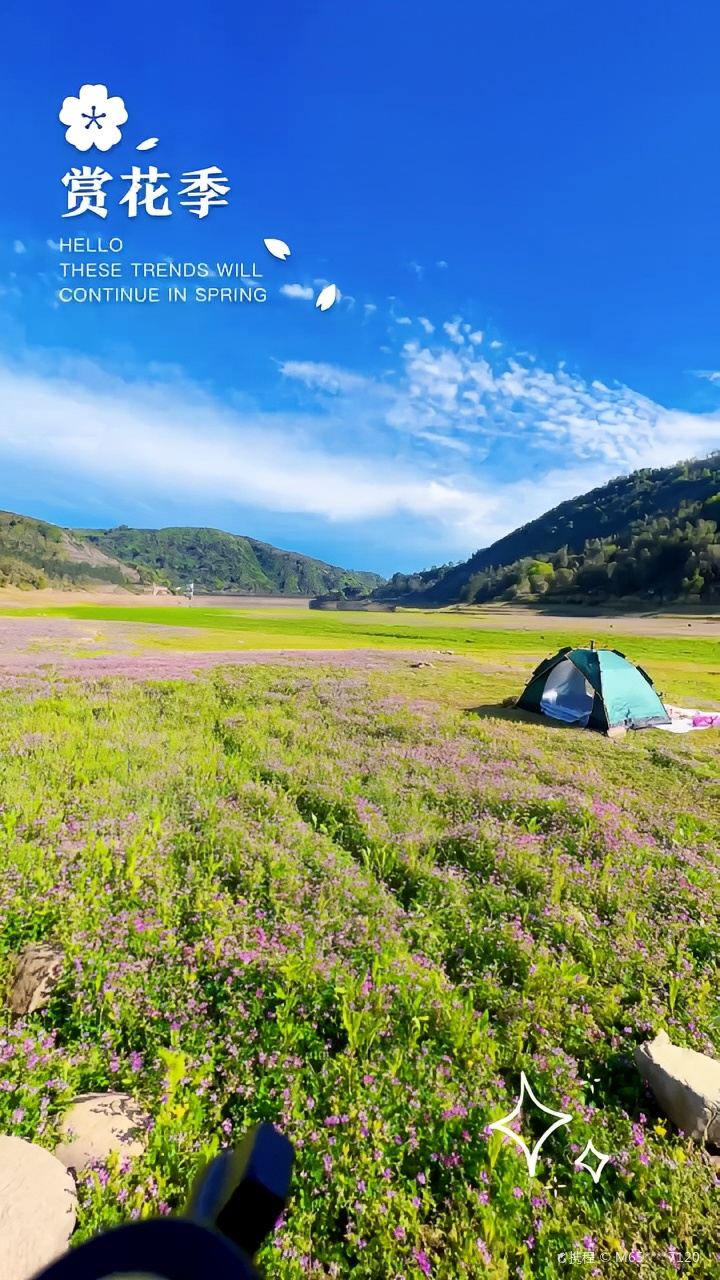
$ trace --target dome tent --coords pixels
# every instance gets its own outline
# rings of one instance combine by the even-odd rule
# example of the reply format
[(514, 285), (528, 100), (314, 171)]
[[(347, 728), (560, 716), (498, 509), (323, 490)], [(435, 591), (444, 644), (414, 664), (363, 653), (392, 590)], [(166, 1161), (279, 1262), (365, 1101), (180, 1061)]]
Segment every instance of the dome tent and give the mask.
[(640, 729), (670, 723), (670, 717), (646, 672), (632, 663), (619, 650), (597, 649), (591, 644), (590, 648), (565, 647), (537, 667), (516, 705), (520, 709), (546, 715), (554, 719), (607, 733), (624, 729)]

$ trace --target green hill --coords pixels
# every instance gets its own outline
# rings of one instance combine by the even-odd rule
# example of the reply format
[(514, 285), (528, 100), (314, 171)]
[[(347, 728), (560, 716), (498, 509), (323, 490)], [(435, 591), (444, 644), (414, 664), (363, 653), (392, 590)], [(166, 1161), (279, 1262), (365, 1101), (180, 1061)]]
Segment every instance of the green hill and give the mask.
[(660, 601), (720, 601), (720, 455), (720, 451), (704, 458), (661, 469), (648, 469), (614, 480), (582, 496), (563, 503), (458, 564), (434, 567), (414, 575), (396, 575), (376, 592), (376, 597), (411, 604), (481, 603), (497, 599), (581, 603), (641, 598)]
[(105, 585), (136, 587), (142, 582), (137, 570), (121, 563), (85, 541), (82, 537), (50, 523), (9, 512), (0, 511), (0, 586), (14, 585), (30, 589), (50, 586), (79, 587)]
[(206, 528), (169, 528), (157, 530), (133, 529), (122, 526), (109, 530), (75, 530), (75, 535), (102, 552), (175, 589), (182, 589), (192, 580), (197, 591), (256, 594), (315, 595), (345, 587), (359, 587), (369, 592), (382, 581), (379, 575), (358, 571), (349, 571), (297, 553), (285, 551), (251, 538)]
[(378, 574), (350, 571), (246, 537), (203, 528), (136, 530), (123, 526), (109, 530), (68, 530), (34, 518), (0, 511), (0, 586), (13, 585), (30, 588), (57, 586), (71, 588), (110, 585), (139, 590), (155, 582), (180, 591), (192, 580), (198, 592), (221, 592), (251, 594), (314, 595), (351, 588), (367, 594), (382, 581)]

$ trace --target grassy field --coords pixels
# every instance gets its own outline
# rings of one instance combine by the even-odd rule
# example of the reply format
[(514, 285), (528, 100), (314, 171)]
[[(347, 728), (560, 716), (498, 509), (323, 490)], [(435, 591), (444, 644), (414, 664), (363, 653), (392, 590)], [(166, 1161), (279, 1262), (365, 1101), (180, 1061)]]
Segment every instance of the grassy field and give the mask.
[[(468, 623), (360, 615), (240, 616), (217, 609), (187, 611), (189, 632), (165, 631), (163, 610), (101, 611), (59, 611), (107, 626), (143, 622), (136, 647), (259, 648), (437, 648), (467, 656), (413, 671), (402, 661), (384, 672), (304, 666), (301, 654), (279, 667), (219, 668), (194, 682), (58, 681), (3, 692), (0, 716), (0, 985), (24, 942), (57, 938), (66, 950), (65, 972), (48, 1008), (0, 1032), (0, 1130), (53, 1145), (58, 1116), (73, 1093), (123, 1087), (139, 1097), (154, 1118), (146, 1155), (129, 1168), (105, 1166), (82, 1177), (79, 1239), (122, 1218), (180, 1206), (196, 1165), (259, 1118), (276, 1120), (297, 1145), (293, 1203), (262, 1256), (269, 1280), (356, 1276), (361, 1280), (556, 1278), (710, 1276), (717, 1266), (720, 1214), (716, 1170), (660, 1116), (631, 1063), (634, 1046), (664, 1026), (675, 1040), (715, 1054), (720, 1043), (720, 826), (718, 738), (712, 731), (676, 738), (653, 730), (615, 743), (595, 734), (524, 722), (495, 707), (541, 656), (578, 635), (480, 631)], [(720, 702), (717, 642), (624, 635), (619, 647), (646, 665), (672, 700)], [(523, 1069), (541, 1101), (574, 1117), (547, 1142), (533, 1180), (516, 1146), (486, 1127), (514, 1106)], [(612, 1158), (598, 1184), (572, 1164), (589, 1139)], [(523, 1118), (523, 1132), (542, 1132), (537, 1112)]]
[(179, 608), (87, 605), (0, 609), (0, 617), (36, 619), (40, 628), (44, 618), (97, 624), (99, 636), (110, 639), (119, 625), (124, 628), (136, 654), (159, 652), (211, 652), (226, 653), (262, 650), (350, 650), (365, 648), (388, 650), (437, 650), (468, 658), (482, 665), (478, 677), (490, 667), (495, 675), (508, 673), (510, 680), (501, 693), (519, 692), (522, 682), (539, 660), (566, 644), (588, 643), (591, 636), (598, 645), (619, 648), (635, 661), (649, 668), (657, 686), (671, 700), (693, 698), (704, 703), (720, 703), (720, 643), (717, 638), (691, 635), (684, 628), (674, 635), (629, 635), (596, 628), (596, 623), (586, 618), (569, 621), (565, 630), (548, 620), (547, 630), (536, 617), (528, 630), (490, 626), (471, 615), (440, 612), (374, 613), (337, 613), (265, 608)]
[(472, 654), (478, 650), (545, 652), (547, 647), (586, 642), (591, 637), (599, 644), (613, 646), (631, 639), (635, 650), (647, 658), (666, 655), (689, 659), (695, 666), (718, 664), (720, 649), (717, 636), (687, 635), (687, 622), (674, 620), (672, 635), (634, 634), (629, 637), (604, 626), (606, 619), (574, 618), (558, 628), (557, 619), (542, 619), (528, 613), (526, 628), (504, 628), (499, 612), (482, 619), (470, 612), (412, 611), (393, 613), (333, 612), (267, 607), (233, 608), (213, 607), (171, 608), (164, 606), (80, 604), (50, 606), (4, 607), (0, 603), (0, 616), (19, 618), (66, 618), (91, 623), (143, 625), (156, 633), (146, 634), (142, 643), (174, 647), (232, 649), (242, 646), (258, 648), (325, 648), (386, 647), (405, 648), (441, 646)]

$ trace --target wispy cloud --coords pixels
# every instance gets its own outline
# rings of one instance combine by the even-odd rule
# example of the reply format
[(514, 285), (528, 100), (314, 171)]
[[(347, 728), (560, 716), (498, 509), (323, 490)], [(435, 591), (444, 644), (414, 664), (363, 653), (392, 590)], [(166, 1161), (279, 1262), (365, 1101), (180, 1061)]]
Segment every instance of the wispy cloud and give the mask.
[(666, 408), (625, 386), (609, 387), (598, 380), (587, 381), (563, 368), (543, 369), (531, 358), (484, 358), (475, 347), (456, 344), (460, 326), (457, 319), (443, 326), (453, 347), (405, 343), (402, 354), (406, 372), (404, 392), (399, 395), (390, 413), (395, 425), (456, 435), (469, 433), (482, 437), (484, 450), (489, 438), (501, 468), (509, 446), (523, 452), (514, 465), (516, 474), (529, 466), (557, 470), (559, 456), (574, 481), (578, 466), (587, 466), (588, 487), (619, 472), (649, 465), (666, 465), (687, 454), (704, 453), (720, 446), (720, 414), (690, 414)]
[(16, 239), (13, 244), (13, 250), (15, 254), (20, 255), (25, 254), (27, 251), (25, 243), (21, 239)]
[(343, 419), (325, 424), (320, 433), (313, 415), (233, 411), (188, 382), (127, 381), (86, 361), (66, 363), (49, 373), (47, 361), (38, 369), (31, 362), (0, 366), (0, 396), (5, 407), (0, 426), (0, 457), (4, 469), (14, 464), (33, 465), (40, 475), (52, 474), (54, 489), (85, 482), (131, 496), (133, 503), (170, 495), (213, 503), (229, 503), (347, 523), (412, 516), (449, 525), (474, 520), (483, 508), (482, 496), (450, 477), (436, 476), (386, 456), (383, 467), (357, 449)]
[[(417, 438), (434, 445), (438, 445), (445, 449), (449, 449), (469, 456), (473, 451), (467, 442), (451, 436), (423, 430), (417, 432)], [(477, 461), (477, 451), (475, 451), (476, 455)]]
[(364, 376), (327, 363), (307, 361), (286, 361), (280, 363), (280, 372), (286, 378), (302, 382), (306, 387), (335, 393), (339, 392), (350, 393), (355, 392), (370, 385), (369, 380)]
[(128, 503), (197, 500), (211, 519), (216, 503), (377, 530), (381, 521), (388, 545), (413, 547), (416, 563), (468, 553), (563, 500), (637, 467), (664, 465), (720, 447), (720, 414), (671, 410), (628, 387), (585, 377), (565, 367), (543, 368), (533, 355), (509, 355), (499, 341), (479, 343), (479, 332), (458, 315), (436, 325), (427, 317), (418, 318), (422, 339), (402, 341), (398, 332), (375, 373), (322, 361), (298, 359), (277, 362), (279, 386), (268, 392), (268, 405), (208, 394), (177, 370), (152, 369), (115, 372), (91, 362), (29, 352), (22, 361), (0, 363), (0, 464), (5, 482), (19, 468), (36, 472), (39, 487), (51, 480), (55, 493), (75, 493), (80, 481), (90, 490), (124, 495)]

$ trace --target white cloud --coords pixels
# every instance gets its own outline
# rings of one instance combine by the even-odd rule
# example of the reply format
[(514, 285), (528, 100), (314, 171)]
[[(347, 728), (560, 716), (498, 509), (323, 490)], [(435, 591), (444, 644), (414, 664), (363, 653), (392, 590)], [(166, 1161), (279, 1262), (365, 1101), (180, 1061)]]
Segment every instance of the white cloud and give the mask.
[(46, 241), (47, 247), (55, 251), (60, 251), (60, 242), (49, 238)]
[(375, 312), (377, 308), (376, 304), (370, 303), (364, 303), (364, 309), (365, 313), (369, 315)]
[(395, 323), (402, 326), (408, 326), (412, 325), (412, 319), (408, 316), (400, 316), (395, 318)]
[(445, 435), (428, 431), (419, 431), (417, 434), (417, 439), (425, 441), (434, 445), (439, 445), (444, 449), (448, 449), (468, 455), (471, 453), (471, 448), (467, 442)]
[(126, 382), (83, 360), (49, 372), (24, 365), (0, 365), (0, 395), (4, 408), (0, 426), (0, 458), (4, 471), (14, 464), (30, 465), (61, 478), (74, 490), (78, 484), (91, 484), (126, 493), (135, 502), (162, 496), (236, 504), (345, 523), (408, 516), (434, 520), (448, 526), (472, 524), (493, 501), (450, 477), (437, 477), (388, 455), (381, 466), (354, 447), (355, 437), (348, 432), (330, 448), (314, 436), (314, 416), (232, 411), (189, 383)]
[(438, 260), (435, 265), (438, 269), (443, 269), (447, 268), (448, 263), (444, 260)]
[(703, 454), (720, 446), (720, 414), (693, 414), (667, 409), (629, 388), (619, 385), (613, 389), (598, 380), (587, 382), (563, 368), (549, 370), (512, 358), (491, 363), (474, 349), (456, 344), (460, 323), (456, 320), (443, 326), (454, 347), (430, 347), (411, 342), (404, 345), (405, 383), (387, 417), (391, 425), (409, 431), (483, 437), (483, 449), (490, 438), (497, 453), (510, 445), (523, 452), (516, 467), (521, 473), (533, 457), (539, 470), (556, 470), (558, 455), (564, 459), (568, 476), (587, 463), (593, 484), (616, 474), (640, 467), (669, 465), (683, 455)]
[(418, 321), (421, 326), (428, 335), (433, 333), (435, 331), (435, 327), (427, 317), (422, 316), (418, 317)]
[(400, 351), (384, 346), (387, 368), (376, 376), (323, 361), (289, 360), (277, 363), (286, 402), (293, 398), (300, 407), (278, 413), (249, 403), (212, 397), (184, 378), (181, 370), (148, 367), (135, 381), (112, 374), (88, 360), (65, 361), (36, 354), (17, 364), (0, 363), (0, 466), (5, 480), (16, 467), (27, 467), (73, 494), (81, 483), (92, 495), (100, 490), (127, 495), (128, 502), (174, 497), (180, 502), (201, 498), (210, 514), (216, 501), (334, 522), (398, 521), (389, 537), (410, 538), (412, 521), (442, 559), (467, 554), (564, 500), (639, 467), (664, 465), (720, 447), (720, 413), (700, 414), (668, 409), (631, 388), (581, 376), (565, 367), (542, 368), (532, 355), (506, 355), (501, 343), (462, 341), (466, 320), (456, 317), (433, 336), (429, 319), (420, 338), (405, 340)]
[(710, 383), (720, 382), (720, 371), (708, 370), (695, 370), (693, 372), (696, 377), (712, 382)]
[(353, 392), (370, 385), (365, 377), (339, 367), (322, 362), (302, 361), (285, 361), (280, 364), (280, 372), (284, 377), (302, 382), (308, 388), (332, 392)]
[(469, 341), (474, 345), (478, 345), (482, 344), (483, 340), (483, 332), (479, 330), (473, 332), (469, 332), (468, 337)]
[(289, 283), (281, 286), (280, 293), (289, 298), (305, 300), (312, 300), (314, 296), (313, 288), (310, 286), (304, 286), (298, 283)]
[(22, 240), (16, 239), (13, 245), (13, 249), (15, 254), (21, 255), (26, 253), (26, 246)]
[(463, 335), (460, 331), (461, 322), (457, 317), (451, 322), (444, 322), (443, 329), (452, 342), (458, 345), (462, 345), (465, 340)]

